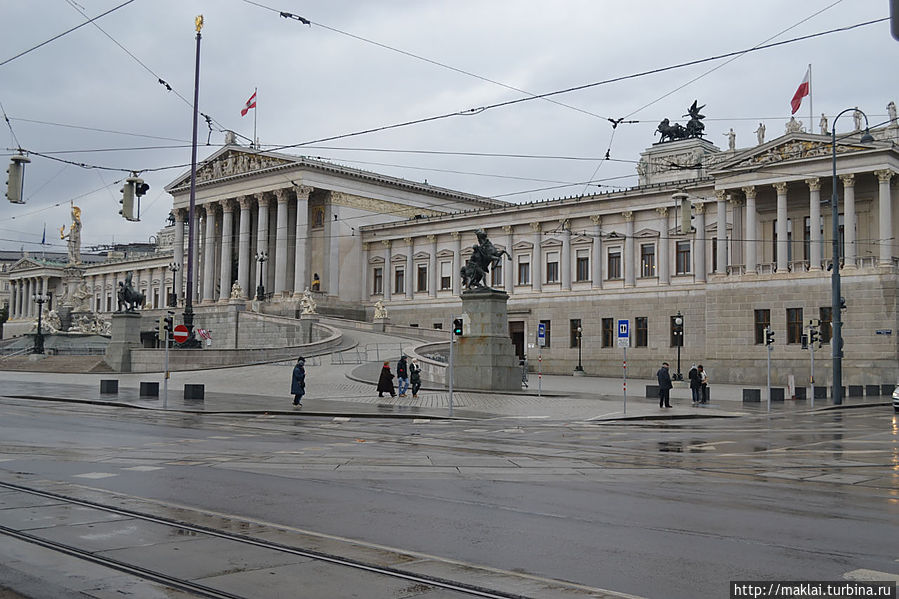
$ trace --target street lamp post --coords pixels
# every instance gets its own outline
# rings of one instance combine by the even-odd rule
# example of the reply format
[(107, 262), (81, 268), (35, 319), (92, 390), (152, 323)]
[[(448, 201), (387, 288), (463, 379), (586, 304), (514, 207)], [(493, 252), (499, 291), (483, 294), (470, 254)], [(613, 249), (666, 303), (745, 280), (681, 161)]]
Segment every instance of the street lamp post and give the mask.
[(264, 299), (265, 291), (263, 281), (263, 268), (264, 262), (268, 260), (267, 252), (261, 251), (256, 253), (255, 259), (259, 264), (259, 284), (257, 288), (256, 295), (257, 301), (263, 301)]
[(683, 346), (684, 334), (683, 327), (684, 321), (683, 316), (679, 310), (678, 310), (674, 320), (675, 328), (674, 332), (677, 349), (677, 371), (672, 378), (673, 380), (682, 381), (683, 379), (683, 375), (681, 371), (681, 347)]
[(181, 265), (177, 262), (173, 262), (168, 265), (168, 269), (172, 272), (172, 292), (171, 296), (167, 305), (170, 307), (177, 307), (176, 273), (181, 269)]
[(845, 109), (836, 115), (833, 121), (832, 132), (832, 197), (831, 201), (832, 223), (832, 303), (831, 307), (832, 329), (833, 389), (832, 394), (833, 400), (836, 405), (842, 404), (842, 365), (843, 349), (841, 308), (842, 304), (841, 295), (839, 239), (837, 177), (836, 124), (839, 117), (848, 112), (857, 112), (865, 118), (865, 132), (860, 139), (861, 144), (874, 141), (869, 131), (867, 115), (856, 107)]
[(33, 301), (38, 304), (38, 314), (37, 331), (35, 337), (34, 346), (32, 352), (34, 354), (44, 354), (44, 340), (42, 330), (42, 310), (43, 304), (49, 301), (49, 297), (47, 295), (39, 294), (34, 294), (32, 297)]
[(582, 338), (583, 328), (579, 325), (576, 330), (578, 347), (578, 363), (575, 369), (575, 375), (582, 375), (584, 371), (582, 364)]

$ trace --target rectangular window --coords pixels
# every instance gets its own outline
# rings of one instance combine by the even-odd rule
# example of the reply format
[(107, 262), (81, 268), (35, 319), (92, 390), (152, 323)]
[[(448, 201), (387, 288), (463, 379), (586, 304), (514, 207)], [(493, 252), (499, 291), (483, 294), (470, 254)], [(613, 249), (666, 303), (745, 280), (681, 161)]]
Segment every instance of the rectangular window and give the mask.
[(605, 348), (613, 347), (615, 336), (614, 338), (615, 330), (613, 318), (603, 318), (601, 321), (601, 346)]
[(641, 277), (653, 277), (656, 275), (655, 266), (655, 244), (641, 244)]
[(648, 317), (635, 317), (635, 347), (648, 347)]
[(530, 284), (529, 256), (518, 256), (518, 285), (526, 285)]
[(539, 323), (545, 325), (545, 348), (551, 348), (551, 320), (540, 320)]
[(580, 282), (589, 281), (590, 279), (589, 250), (577, 250), (576, 257), (576, 281)]
[(404, 267), (396, 267), (394, 275), (394, 293), (399, 294), (405, 293), (405, 271)]
[(559, 252), (548, 252), (546, 260), (546, 283), (559, 283)]
[(795, 344), (800, 343), (803, 329), (803, 312), (802, 308), (788, 308), (786, 311), (787, 337), (787, 344)]
[(452, 276), (451, 278), (452, 262), (441, 262), (440, 265), (441, 274), (440, 283), (440, 289), (445, 290), (452, 289)]
[(680, 275), (687, 274), (691, 271), (691, 247), (689, 241), (678, 241), (676, 245), (676, 274)]
[(717, 253), (717, 237), (713, 237), (711, 240), (711, 245), (712, 255), (711, 259), (710, 272), (714, 273), (717, 272)]
[(373, 283), (372, 292), (375, 296), (383, 293), (383, 269), (379, 267), (373, 268)]
[(433, 323), (433, 329), (438, 330), (442, 330), (443, 328), (442, 323)]
[(766, 339), (765, 336), (765, 329), (770, 326), (770, 310), (766, 309), (758, 309), (754, 311), (754, 322), (755, 344), (758, 345), (765, 344)]
[(821, 342), (824, 343), (830, 343), (833, 334), (832, 327), (832, 307), (820, 307), (819, 309), (820, 329), (819, 327)]
[(417, 291), (422, 292), (428, 292), (428, 267), (425, 265), (419, 265), (417, 268)]
[(503, 271), (502, 260), (500, 263), (495, 266), (491, 268), (491, 286), (495, 288), (504, 286), (503, 281)]
[(609, 280), (622, 278), (621, 269), (621, 253), (620, 249), (610, 249), (608, 253), (607, 268), (607, 277)]
[(577, 348), (579, 344), (578, 343), (579, 337), (582, 333), (581, 326), (581, 319), (570, 319), (570, 348)]

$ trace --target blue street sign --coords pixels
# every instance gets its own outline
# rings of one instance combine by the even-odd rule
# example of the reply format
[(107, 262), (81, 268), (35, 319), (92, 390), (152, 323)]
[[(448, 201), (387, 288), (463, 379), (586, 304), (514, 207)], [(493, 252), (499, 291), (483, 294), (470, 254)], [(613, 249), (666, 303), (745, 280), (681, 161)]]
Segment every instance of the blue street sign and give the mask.
[(625, 348), (629, 346), (629, 320), (623, 319), (617, 321), (618, 325), (618, 329), (617, 344), (619, 348)]
[(539, 323), (537, 332), (538, 344), (539, 347), (545, 347), (546, 341), (546, 327), (545, 323)]

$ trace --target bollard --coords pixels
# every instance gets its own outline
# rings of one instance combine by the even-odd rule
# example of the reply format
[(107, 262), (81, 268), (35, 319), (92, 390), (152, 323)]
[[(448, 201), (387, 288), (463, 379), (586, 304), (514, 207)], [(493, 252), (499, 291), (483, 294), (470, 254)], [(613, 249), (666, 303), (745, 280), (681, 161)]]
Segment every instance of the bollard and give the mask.
[(100, 394), (118, 394), (118, 379), (101, 379), (100, 384)]
[(159, 397), (159, 382), (140, 382), (140, 393), (139, 393), (141, 397)]
[(783, 402), (785, 398), (785, 388), (779, 387), (771, 387), (771, 402)]
[(204, 392), (205, 386), (202, 384), (184, 384), (184, 400), (197, 400), (204, 401)]
[(744, 388), (742, 391), (742, 401), (745, 403), (761, 403), (761, 389), (749, 388)]

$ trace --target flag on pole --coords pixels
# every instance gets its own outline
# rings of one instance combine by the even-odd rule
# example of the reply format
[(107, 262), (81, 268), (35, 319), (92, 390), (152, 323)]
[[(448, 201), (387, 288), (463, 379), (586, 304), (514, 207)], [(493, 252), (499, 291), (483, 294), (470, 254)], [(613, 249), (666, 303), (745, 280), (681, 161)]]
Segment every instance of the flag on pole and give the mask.
[(41, 244), (42, 246), (46, 244), (46, 223), (44, 223), (42, 239)]
[(793, 96), (790, 103), (792, 110), (791, 114), (795, 114), (801, 106), (802, 98), (810, 94), (810, 74), (808, 69), (803, 79)]
[(252, 95), (247, 101), (245, 107), (241, 111), (241, 116), (245, 116), (250, 108), (256, 108), (256, 91)]

